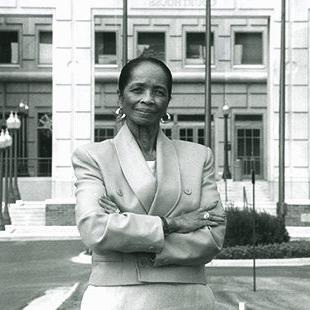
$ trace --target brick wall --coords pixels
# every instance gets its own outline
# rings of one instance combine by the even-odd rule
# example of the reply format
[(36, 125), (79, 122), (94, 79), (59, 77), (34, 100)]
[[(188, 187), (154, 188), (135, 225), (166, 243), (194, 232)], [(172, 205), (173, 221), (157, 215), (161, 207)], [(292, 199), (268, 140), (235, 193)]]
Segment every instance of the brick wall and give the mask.
[(286, 225), (289, 226), (301, 226), (305, 227), (306, 226), (310, 226), (310, 205), (290, 204), (287, 205)]
[(47, 204), (46, 207), (46, 225), (49, 226), (72, 226), (76, 225), (75, 220), (75, 205), (73, 204)]

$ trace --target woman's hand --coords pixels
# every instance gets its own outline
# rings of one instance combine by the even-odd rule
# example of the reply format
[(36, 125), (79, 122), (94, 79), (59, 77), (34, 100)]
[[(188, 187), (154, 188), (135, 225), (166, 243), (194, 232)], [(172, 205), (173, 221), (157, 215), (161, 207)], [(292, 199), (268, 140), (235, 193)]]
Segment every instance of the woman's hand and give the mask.
[(166, 218), (170, 232), (186, 233), (195, 231), (196, 230), (205, 227), (205, 226), (214, 227), (224, 223), (225, 221), (225, 217), (219, 214), (212, 212), (215, 207), (217, 203), (216, 201), (213, 205), (202, 208), (171, 218)]
[(106, 196), (103, 196), (98, 199), (99, 205), (104, 211), (107, 215), (108, 214), (120, 213), (120, 209), (118, 207), (110, 198)]

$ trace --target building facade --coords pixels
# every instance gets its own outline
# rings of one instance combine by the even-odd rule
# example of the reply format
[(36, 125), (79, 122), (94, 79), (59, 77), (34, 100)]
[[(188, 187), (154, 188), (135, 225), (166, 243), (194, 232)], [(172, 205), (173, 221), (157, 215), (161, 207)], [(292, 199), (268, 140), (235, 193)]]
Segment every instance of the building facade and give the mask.
[[(114, 136), (118, 127), (113, 117), (117, 106), (117, 78), (122, 64), (122, 1), (39, 0), (0, 0), (0, 102), (3, 116), (16, 109), (21, 101), (29, 106), (29, 112), (23, 116), (27, 122), (26, 137), (20, 137), (19, 153), (21, 158), (26, 158), (20, 184), (23, 200), (33, 200), (33, 186), (40, 185), (41, 191), (35, 198), (39, 200), (49, 199), (62, 200), (73, 199), (73, 173), (70, 159), (74, 147), (92, 141), (100, 141)], [(212, 14), (211, 31), (212, 93), (212, 147), (215, 153), (217, 174), (220, 179), (223, 170), (224, 126), (222, 107), (226, 104), (231, 108), (228, 125), (230, 142), (229, 161), (231, 172), (238, 158), (242, 163), (242, 179), (250, 178), (250, 160), (254, 160), (257, 177), (267, 183), (275, 201), (277, 200), (278, 159), (278, 132), (280, 29), (280, 1), (211, 0)], [(142, 54), (155, 56), (165, 61), (172, 71), (174, 80), (172, 99), (168, 110), (174, 120), (162, 128), (168, 136), (204, 144), (204, 61), (205, 1), (195, 0), (128, 0), (128, 59), (134, 58)], [(286, 199), (309, 205), (310, 191), (310, 161), (309, 96), (309, 46), (310, 4), (304, 0), (291, 1), (287, 2), (286, 129)]]

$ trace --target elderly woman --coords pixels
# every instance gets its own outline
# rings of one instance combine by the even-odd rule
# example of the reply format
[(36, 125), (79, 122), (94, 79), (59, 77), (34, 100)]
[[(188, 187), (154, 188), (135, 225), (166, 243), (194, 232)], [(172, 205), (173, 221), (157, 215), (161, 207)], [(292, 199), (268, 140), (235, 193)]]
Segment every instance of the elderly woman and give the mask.
[(114, 139), (79, 147), (73, 154), (73, 165), (76, 176), (76, 219), (82, 240), (92, 251), (92, 268), (89, 283), (82, 300), (81, 309), (125, 310), (194, 309), (214, 309), (214, 296), (206, 283), (205, 266), (221, 250), (225, 232), (225, 224), (224, 213), (214, 178), (213, 157), (211, 149), (198, 144), (176, 140), (169, 140), (160, 129), (161, 118), (166, 118), (167, 109), (171, 96), (172, 76), (170, 71), (164, 63), (156, 59), (140, 57), (132, 60), (125, 65), (121, 72), (119, 80), (119, 104), (118, 115), (125, 120), (124, 124)]

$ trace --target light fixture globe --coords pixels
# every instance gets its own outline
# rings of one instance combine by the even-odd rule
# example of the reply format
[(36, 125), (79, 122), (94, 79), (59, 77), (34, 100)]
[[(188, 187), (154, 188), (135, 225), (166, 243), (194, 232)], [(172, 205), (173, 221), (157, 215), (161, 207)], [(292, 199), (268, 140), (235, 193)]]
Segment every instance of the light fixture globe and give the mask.
[(19, 103), (18, 110), (21, 114), (25, 114), (27, 115), (29, 111), (29, 108), (28, 104), (27, 104), (22, 101)]
[(9, 117), (6, 121), (7, 128), (10, 130), (13, 129), (13, 130), (15, 129), (19, 129), (21, 125), (21, 123), (18, 117), (16, 112), (11, 112)]
[(230, 111), (230, 107), (225, 103), (225, 104), (222, 108), (224, 116), (225, 115), (229, 115)]
[(22, 100), (19, 104), (19, 109), (23, 110), (25, 107), (25, 105)]
[(18, 117), (17, 112), (14, 113), (14, 117), (15, 127), (13, 128), (18, 129), (21, 127), (21, 122), (19, 118)]
[(5, 147), (11, 147), (12, 145), (12, 138), (10, 134), (9, 133), (8, 129), (6, 129), (5, 132), (4, 136), (5, 140)]
[(11, 110), (9, 117), (6, 121), (6, 125), (8, 129), (14, 129), (15, 127), (15, 121), (14, 116), (12, 111)]
[(2, 128), (0, 135), (0, 149), (4, 149), (6, 146), (6, 140), (4, 131)]

